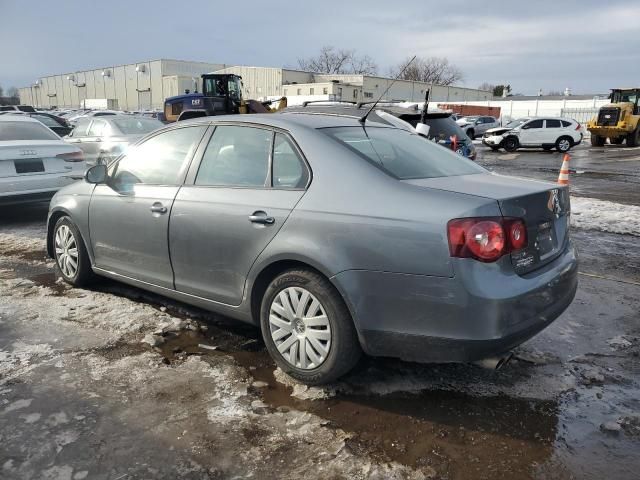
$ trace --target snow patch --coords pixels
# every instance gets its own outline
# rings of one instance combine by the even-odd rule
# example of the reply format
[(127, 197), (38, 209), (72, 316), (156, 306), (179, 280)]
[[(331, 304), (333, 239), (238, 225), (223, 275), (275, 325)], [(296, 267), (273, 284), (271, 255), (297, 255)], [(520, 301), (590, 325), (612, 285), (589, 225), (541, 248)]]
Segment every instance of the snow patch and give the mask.
[(571, 223), (573, 227), (622, 234), (628, 234), (636, 236), (640, 236), (640, 206), (626, 205), (608, 201), (584, 197), (571, 197)]

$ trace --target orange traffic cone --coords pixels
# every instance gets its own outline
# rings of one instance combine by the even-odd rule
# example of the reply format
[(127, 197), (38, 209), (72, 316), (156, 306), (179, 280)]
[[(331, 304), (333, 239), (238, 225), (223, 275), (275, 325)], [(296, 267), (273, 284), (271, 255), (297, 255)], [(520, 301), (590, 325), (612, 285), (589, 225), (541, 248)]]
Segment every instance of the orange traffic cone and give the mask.
[(561, 168), (557, 183), (563, 185), (569, 185), (569, 166), (570, 154), (564, 154)]

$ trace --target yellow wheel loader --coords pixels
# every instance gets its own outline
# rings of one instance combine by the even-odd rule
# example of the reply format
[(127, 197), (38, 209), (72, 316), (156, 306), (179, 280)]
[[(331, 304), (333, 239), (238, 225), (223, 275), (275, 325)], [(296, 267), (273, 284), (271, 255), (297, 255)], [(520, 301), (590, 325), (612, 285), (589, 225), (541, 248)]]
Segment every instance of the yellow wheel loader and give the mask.
[(635, 147), (640, 145), (640, 88), (613, 88), (610, 97), (611, 103), (601, 107), (597, 116), (587, 123), (587, 128), (591, 135), (591, 146), (603, 146), (608, 138), (611, 144), (622, 144), (625, 140), (628, 147)]

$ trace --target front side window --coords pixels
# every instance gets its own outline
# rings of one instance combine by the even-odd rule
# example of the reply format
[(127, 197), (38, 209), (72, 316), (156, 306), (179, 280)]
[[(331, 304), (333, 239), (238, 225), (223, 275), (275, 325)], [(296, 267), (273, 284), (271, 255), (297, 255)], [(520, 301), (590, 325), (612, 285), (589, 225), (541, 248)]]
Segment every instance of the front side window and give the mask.
[(561, 121), (556, 119), (547, 119), (546, 122), (546, 128), (561, 128)]
[(543, 120), (533, 120), (528, 123), (521, 128), (525, 129), (532, 129), (543, 128)]
[(181, 182), (181, 177), (188, 162), (207, 128), (203, 126), (174, 129), (157, 135), (129, 150), (125, 156), (112, 167), (110, 174), (110, 184), (117, 190), (126, 190), (137, 184), (164, 185), (175, 185)]
[(487, 171), (471, 161), (420, 136), (402, 129), (374, 127), (365, 128), (357, 127), (320, 128), (320, 131), (326, 134), (347, 148), (393, 177), (401, 180), (406, 179), (431, 178), (483, 173)]
[(291, 142), (286, 135), (280, 133), (276, 133), (274, 142), (273, 157), (272, 180), (273, 187), (278, 188), (304, 188), (308, 181), (308, 170)]
[(0, 124), (0, 141), (25, 140), (60, 140), (60, 137), (42, 124), (36, 121), (24, 122), (2, 121)]
[(195, 185), (250, 187), (264, 187), (266, 183), (273, 131), (250, 127), (226, 125), (216, 127), (203, 156), (195, 181)]

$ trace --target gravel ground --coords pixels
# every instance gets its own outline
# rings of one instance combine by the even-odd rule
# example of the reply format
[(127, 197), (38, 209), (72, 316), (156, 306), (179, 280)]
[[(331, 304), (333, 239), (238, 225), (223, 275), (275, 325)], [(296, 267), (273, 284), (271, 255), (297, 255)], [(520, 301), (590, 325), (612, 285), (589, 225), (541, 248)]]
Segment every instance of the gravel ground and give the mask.
[[(160, 479), (277, 478), (306, 476), (310, 478), (448, 478), (452, 479), (537, 478), (637, 478), (640, 462), (640, 245), (638, 237), (579, 227), (572, 233), (581, 255), (580, 287), (575, 302), (554, 324), (515, 352), (515, 359), (498, 372), (467, 365), (420, 365), (385, 359), (366, 359), (344, 381), (318, 389), (292, 383), (268, 358), (256, 330), (192, 307), (106, 280), (85, 291), (59, 283), (43, 250), (46, 206), (15, 209), (0, 216), (0, 479)], [(546, 153), (496, 154), (482, 149), (479, 162), (497, 171), (547, 178), (560, 156)], [(571, 187), (596, 199), (640, 206), (637, 186), (622, 195), (617, 174)], [(624, 151), (625, 161), (617, 165), (609, 152), (583, 148), (573, 154), (603, 171), (596, 160), (601, 156), (609, 172), (622, 172), (639, 159)]]

